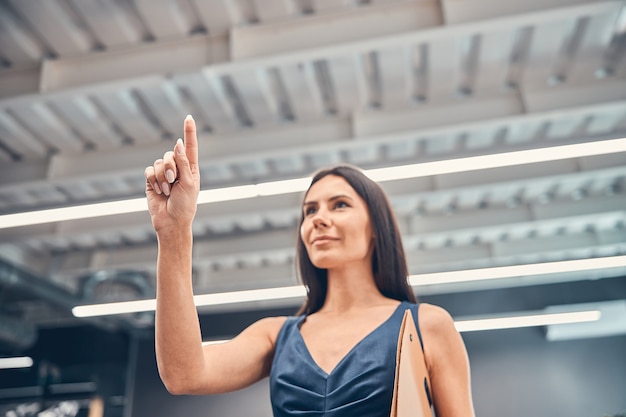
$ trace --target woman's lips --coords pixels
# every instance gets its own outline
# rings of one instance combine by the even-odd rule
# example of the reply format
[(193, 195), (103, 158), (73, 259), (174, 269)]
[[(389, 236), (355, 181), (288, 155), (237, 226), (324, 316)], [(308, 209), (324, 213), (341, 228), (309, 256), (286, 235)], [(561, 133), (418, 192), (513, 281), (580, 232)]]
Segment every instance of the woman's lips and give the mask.
[(337, 239), (333, 237), (323, 236), (319, 237), (314, 238), (312, 244), (315, 245), (321, 245), (329, 243), (333, 241), (336, 241)]

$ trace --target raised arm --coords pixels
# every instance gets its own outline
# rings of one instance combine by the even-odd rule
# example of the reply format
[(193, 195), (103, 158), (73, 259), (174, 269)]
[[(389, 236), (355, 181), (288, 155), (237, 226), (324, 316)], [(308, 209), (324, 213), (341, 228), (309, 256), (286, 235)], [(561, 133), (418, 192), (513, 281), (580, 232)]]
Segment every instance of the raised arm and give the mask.
[(198, 145), (195, 122), (191, 116), (187, 116), (184, 122), (184, 142), (179, 138), (173, 150), (166, 153), (145, 170), (147, 200), (153, 226), (156, 232), (158, 243), (157, 274), (157, 304), (155, 322), (156, 331), (155, 342), (158, 369), (162, 380), (168, 390), (175, 394), (203, 394), (230, 391), (250, 385), (268, 374), (273, 352), (274, 341), (284, 319), (278, 318), (264, 319), (252, 325), (230, 342), (220, 345), (202, 346), (201, 334), (197, 312), (193, 298), (192, 273), (192, 223), (195, 216), (200, 183), (198, 160)]
[(442, 308), (428, 304), (421, 304), (419, 314), (419, 323), (423, 338), (426, 362), (429, 373), (434, 407), (437, 417), (475, 417), (471, 392), (470, 371), (468, 358), (463, 340), (458, 332), (450, 315)]

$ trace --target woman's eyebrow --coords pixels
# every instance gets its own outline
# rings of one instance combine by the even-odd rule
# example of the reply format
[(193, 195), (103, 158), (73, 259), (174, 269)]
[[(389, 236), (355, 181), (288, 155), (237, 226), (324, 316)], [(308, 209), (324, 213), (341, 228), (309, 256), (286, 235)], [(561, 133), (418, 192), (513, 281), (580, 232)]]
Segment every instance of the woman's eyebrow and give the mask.
[[(347, 195), (343, 194), (338, 194), (340, 195), (331, 196), (333, 197), (328, 198), (328, 201), (333, 201), (339, 199), (345, 198), (348, 199), (353, 200), (353, 198)], [(309, 200), (311, 201), (306, 201), (302, 204), (304, 208), (304, 206), (317, 204), (317, 201), (315, 200)]]
[(343, 199), (344, 198), (352, 200), (352, 197), (349, 196), (344, 194), (339, 194), (341, 195), (338, 195), (331, 197), (327, 200), (332, 201), (339, 199)]

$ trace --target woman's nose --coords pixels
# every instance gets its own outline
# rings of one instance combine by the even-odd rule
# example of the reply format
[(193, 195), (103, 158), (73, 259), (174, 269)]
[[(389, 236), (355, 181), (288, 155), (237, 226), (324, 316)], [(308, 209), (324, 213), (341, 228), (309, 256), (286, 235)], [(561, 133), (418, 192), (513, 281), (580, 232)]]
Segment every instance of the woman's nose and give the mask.
[(315, 214), (314, 218), (313, 219), (313, 223), (315, 227), (327, 227), (330, 223), (329, 217), (326, 215), (328, 214), (321, 210), (318, 210)]

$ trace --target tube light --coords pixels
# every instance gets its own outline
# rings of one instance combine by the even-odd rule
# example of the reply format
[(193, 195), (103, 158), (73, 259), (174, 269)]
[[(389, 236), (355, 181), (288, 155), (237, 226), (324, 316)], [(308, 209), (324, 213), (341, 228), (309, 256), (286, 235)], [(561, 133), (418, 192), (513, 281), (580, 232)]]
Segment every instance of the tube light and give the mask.
[(115, 215), (146, 211), (147, 205), (145, 197), (132, 199), (90, 204), (25, 212), (9, 214), (0, 216), (0, 229), (33, 225), (57, 222)]
[(622, 152), (626, 152), (626, 137), (612, 140), (588, 142), (576, 144), (501, 153), (414, 164), (376, 169), (366, 171), (367, 175), (375, 181), (386, 181), (471, 171), (544, 162)]
[[(369, 177), (378, 182), (462, 172), (534, 163), (615, 153), (626, 152), (626, 138), (615, 139), (559, 146), (470, 157), (374, 169), (364, 171)], [(79, 219), (146, 211), (147, 205), (144, 198), (108, 202), (9, 214), (0, 216), (0, 229)], [(202, 204), (305, 191), (310, 181), (310, 177), (286, 180), (200, 191), (197, 204)]]
[(598, 310), (591, 310), (587, 311), (560, 313), (543, 313), (528, 315), (475, 319), (471, 319), (455, 321), (455, 327), (460, 332), (464, 332), (503, 329), (552, 325), (559, 324), (566, 324), (596, 321), (600, 319), (602, 313)]
[(24, 368), (28, 368), (32, 366), (33, 362), (32, 358), (26, 356), (21, 357), (16, 357), (0, 358), (0, 369), (9, 369)]
[(534, 275), (538, 275), (558, 273), (573, 272), (620, 267), (626, 267), (626, 255), (621, 256), (605, 257), (540, 263), (476, 269), (410, 275), (409, 281), (412, 286), (419, 286), (456, 283), (516, 277)]
[[(416, 287), (435, 284), (440, 284), (487, 279), (498, 279), (526, 275), (536, 275), (552, 273), (582, 271), (626, 266), (626, 256), (613, 256), (615, 257), (594, 258), (578, 260), (500, 267), (416, 275), (409, 277), (410, 286)], [(280, 287), (198, 295), (194, 296), (194, 302), (196, 306), (212, 306), (229, 304), (306, 297), (305, 287), (299, 286)], [(72, 312), (75, 317), (90, 317), (152, 311), (156, 310), (156, 300), (152, 299), (76, 306), (72, 308)]]
[(90, 317), (112, 315), (152, 311), (156, 311), (156, 299), (147, 299), (145, 300), (140, 300), (120, 302), (116, 302), (99, 304), (83, 305), (76, 306), (72, 308), (72, 314), (76, 317)]
[[(239, 303), (258, 301), (306, 297), (306, 289), (302, 286), (291, 286), (289, 287), (280, 287), (264, 289), (238, 291), (197, 295), (194, 296), (194, 302), (196, 306), (210, 306)], [(151, 311), (156, 309), (156, 299), (143, 300), (98, 304), (76, 306), (72, 308), (72, 314), (76, 317), (89, 317)]]

